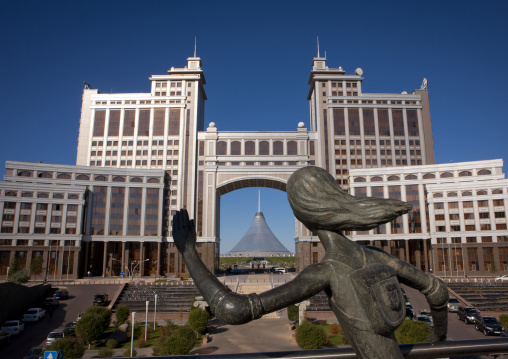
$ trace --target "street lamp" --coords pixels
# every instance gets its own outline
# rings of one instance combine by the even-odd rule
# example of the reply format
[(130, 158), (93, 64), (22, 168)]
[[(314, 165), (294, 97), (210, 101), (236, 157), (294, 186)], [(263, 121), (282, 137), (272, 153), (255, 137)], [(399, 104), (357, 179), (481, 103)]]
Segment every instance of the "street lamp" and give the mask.
[[(130, 279), (133, 279), (134, 272), (139, 265), (144, 262), (149, 261), (149, 259), (146, 259), (142, 261), (139, 261), (136, 263), (136, 261), (132, 261), (131, 264)], [(135, 262), (136, 264), (137, 265), (135, 265), (133, 269), (132, 267)]]

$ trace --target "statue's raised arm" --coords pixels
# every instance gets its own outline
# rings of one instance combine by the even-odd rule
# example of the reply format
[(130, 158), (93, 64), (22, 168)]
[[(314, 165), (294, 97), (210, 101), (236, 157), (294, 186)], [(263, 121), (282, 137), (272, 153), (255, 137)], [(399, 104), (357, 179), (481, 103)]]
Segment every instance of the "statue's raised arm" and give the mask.
[(209, 271), (201, 260), (195, 248), (196, 236), (194, 221), (189, 219), (187, 210), (183, 209), (175, 214), (173, 218), (173, 236), (175, 244), (180, 252), (195, 283), (214, 315), (229, 324), (242, 324), (259, 318), (263, 315), (299, 302), (327, 288), (328, 284), (328, 271), (322, 269), (324, 265), (319, 263), (308, 267), (292, 281), (281, 286), (258, 295), (254, 293), (245, 295), (235, 293), (225, 286)]

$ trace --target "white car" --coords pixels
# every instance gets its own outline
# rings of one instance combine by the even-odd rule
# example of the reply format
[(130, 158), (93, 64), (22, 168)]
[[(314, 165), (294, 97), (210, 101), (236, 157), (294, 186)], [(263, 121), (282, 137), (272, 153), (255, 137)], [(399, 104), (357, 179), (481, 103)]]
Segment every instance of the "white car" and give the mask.
[(62, 330), (56, 330), (49, 333), (45, 343), (47, 347), (48, 346), (51, 345), (55, 340), (62, 339), (65, 337), (64, 331)]
[(17, 335), (21, 334), (24, 330), (25, 326), (22, 320), (10, 320), (8, 321), (7, 321), (1, 326), (1, 330), (12, 335)]
[(39, 308), (32, 308), (26, 311), (22, 318), (23, 322), (34, 322), (38, 321), (44, 317), (46, 313), (45, 309)]
[(495, 278), (496, 283), (498, 281), (508, 281), (508, 274), (506, 275), (504, 275), (500, 277)]

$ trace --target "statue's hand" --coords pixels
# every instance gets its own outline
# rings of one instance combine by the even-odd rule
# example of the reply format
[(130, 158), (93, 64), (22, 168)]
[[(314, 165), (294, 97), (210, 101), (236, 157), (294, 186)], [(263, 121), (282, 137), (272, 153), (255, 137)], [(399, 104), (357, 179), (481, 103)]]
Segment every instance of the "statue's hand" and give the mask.
[(175, 244), (182, 255), (190, 252), (191, 251), (195, 251), (196, 235), (194, 220), (189, 220), (188, 213), (186, 209), (182, 209), (179, 211), (177, 211), (173, 218), (172, 233)]

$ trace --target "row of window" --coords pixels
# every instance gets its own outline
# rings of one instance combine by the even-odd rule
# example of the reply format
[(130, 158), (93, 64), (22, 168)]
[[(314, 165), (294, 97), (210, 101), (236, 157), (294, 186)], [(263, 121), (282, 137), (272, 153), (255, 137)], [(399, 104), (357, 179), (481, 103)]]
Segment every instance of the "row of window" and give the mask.
[[(153, 156), (164, 156), (164, 150), (160, 149), (158, 150), (153, 149), (150, 154)], [(166, 153), (167, 156), (179, 156), (179, 149), (174, 150), (167, 150)], [(104, 152), (106, 156), (117, 156), (119, 151), (115, 150), (108, 150)], [(148, 156), (148, 150), (136, 150), (136, 156)], [(121, 150), (121, 156), (132, 156), (134, 152), (131, 150)], [(102, 156), (104, 151), (100, 150), (98, 151), (91, 151), (89, 155), (93, 157), (96, 156)]]
[[(504, 207), (504, 200), (502, 199), (493, 199), (492, 202), (494, 207)], [(489, 207), (489, 201), (487, 200), (478, 200), (477, 203), (478, 207)], [(448, 202), (448, 209), (458, 209), (459, 207), (459, 202)], [(464, 201), (460, 203), (462, 203), (462, 207), (465, 208), (473, 208), (473, 201)], [(434, 209), (438, 210), (443, 209), (445, 208), (445, 204), (442, 202), (437, 202), (439, 203), (434, 203)], [(499, 192), (497, 193), (501, 193), (503, 192)]]
[(37, 192), (24, 191), (6, 190), (0, 190), (0, 196), (11, 197), (18, 197), (18, 195), (25, 198), (34, 198), (32, 197), (41, 198), (47, 198), (62, 199), (66, 198), (71, 199), (79, 199), (81, 195), (71, 193), (67, 194), (63, 193), (59, 193)]
[[(422, 175), (422, 179), (432, 179), (437, 178), (436, 173), (426, 173)], [(492, 174), (491, 170), (486, 169), (482, 169), (477, 171), (476, 175), (488, 175)], [(439, 174), (439, 178), (447, 178), (454, 177), (454, 174), (450, 172), (444, 172)], [(458, 177), (464, 177), (471, 176), (474, 174), (470, 171), (462, 171), (458, 173)], [(387, 181), (397, 181), (401, 180), (401, 176), (396, 175), (392, 175), (387, 177)], [(411, 174), (404, 176), (404, 180), (414, 180), (418, 179), (418, 175)], [(370, 176), (370, 182), (384, 181), (382, 177), (378, 176)], [(363, 177), (356, 177), (353, 182), (367, 182), (367, 178)]]
[[(242, 154), (242, 143), (239, 141), (231, 141), (230, 146), (230, 155), (279, 155), (284, 155), (284, 143), (286, 146), (286, 155), (297, 155), (297, 141), (289, 141), (285, 143), (282, 141), (272, 141), (272, 153), (270, 153), (270, 141), (259, 141), (258, 146), (258, 153), (256, 153), (256, 145), (255, 141), (246, 141), (245, 146), (244, 153)], [(217, 155), (227, 155), (228, 145), (227, 141), (217, 141)]]
[[(101, 147), (105, 144), (103, 140), (95, 140), (93, 141), (92, 142), (92, 147), (96, 147), (97, 146)], [(109, 140), (105, 142), (108, 147), (112, 146), (114, 147), (118, 146), (119, 141)], [(164, 140), (152, 140), (152, 146), (164, 146)], [(139, 140), (136, 142), (137, 146), (147, 146), (149, 145), (149, 141), (147, 140)], [(174, 146), (172, 145), (178, 146), (179, 144), (179, 140), (167, 140), (167, 145), (170, 146)], [(123, 140), (122, 142), (122, 146), (133, 146), (133, 140)]]

